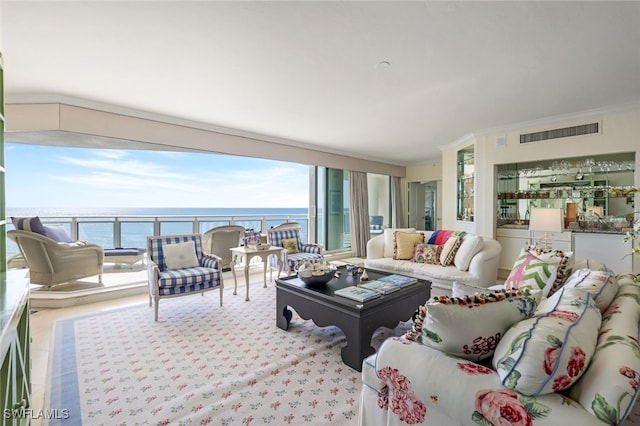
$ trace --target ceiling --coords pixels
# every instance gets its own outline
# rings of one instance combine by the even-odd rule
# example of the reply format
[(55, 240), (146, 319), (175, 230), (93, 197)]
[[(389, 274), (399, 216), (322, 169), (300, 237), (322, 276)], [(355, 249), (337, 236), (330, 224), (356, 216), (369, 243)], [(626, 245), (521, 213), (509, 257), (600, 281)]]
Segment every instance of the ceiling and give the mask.
[(73, 99), (79, 103), (91, 102), (258, 134), (269, 140), (407, 166), (440, 158), (440, 148), (467, 136), (526, 122), (640, 101), (640, 1), (533, 2), (265, 1), (159, 1), (70, 1), (4, 1), (1, 7), (1, 45), (4, 58), (5, 102), (12, 103)]

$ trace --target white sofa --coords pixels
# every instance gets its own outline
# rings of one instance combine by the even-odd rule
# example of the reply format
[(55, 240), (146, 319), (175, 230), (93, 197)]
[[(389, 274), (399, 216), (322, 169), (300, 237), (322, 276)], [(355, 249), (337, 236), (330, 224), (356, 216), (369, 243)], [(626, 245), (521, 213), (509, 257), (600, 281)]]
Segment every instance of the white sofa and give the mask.
[[(494, 239), (482, 237), (482, 245), (477, 253), (473, 253), (470, 261), (458, 262), (446, 267), (440, 265), (414, 262), (410, 260), (397, 260), (393, 258), (394, 251), (393, 240), (395, 231), (404, 232), (419, 232), (425, 235), (425, 243), (429, 240), (434, 231), (417, 231), (411, 228), (393, 229), (384, 229), (384, 233), (368, 240), (365, 267), (406, 275), (431, 281), (431, 295), (450, 295), (454, 281), (478, 287), (488, 287), (496, 284), (498, 271), (498, 264), (501, 252), (501, 244)], [(460, 268), (461, 263), (468, 264), (468, 269), (464, 267)], [(464, 238), (474, 236), (468, 234)]]
[[(563, 425), (619, 425), (633, 412), (640, 386), (640, 346), (638, 342), (640, 311), (640, 286), (633, 275), (608, 276), (606, 272), (580, 269), (570, 276), (563, 288), (548, 298), (542, 298), (529, 315), (509, 325), (491, 353), (478, 362), (435, 348), (442, 342), (459, 337), (475, 324), (483, 327), (492, 322), (448, 317), (448, 326), (455, 329), (440, 333), (443, 339), (430, 340), (424, 329), (433, 335), (433, 306), (428, 304), (416, 313), (412, 330), (403, 336), (385, 340), (377, 352), (363, 361), (359, 425), (366, 426), (418, 424), (423, 425)], [(464, 299), (469, 303), (458, 303), (460, 312), (480, 314), (483, 308), (487, 313), (496, 303), (474, 303), (472, 299)], [(542, 383), (536, 392), (526, 390), (522, 382)], [(504, 311), (493, 311), (493, 319), (504, 318)], [(423, 339), (415, 338), (415, 329)]]

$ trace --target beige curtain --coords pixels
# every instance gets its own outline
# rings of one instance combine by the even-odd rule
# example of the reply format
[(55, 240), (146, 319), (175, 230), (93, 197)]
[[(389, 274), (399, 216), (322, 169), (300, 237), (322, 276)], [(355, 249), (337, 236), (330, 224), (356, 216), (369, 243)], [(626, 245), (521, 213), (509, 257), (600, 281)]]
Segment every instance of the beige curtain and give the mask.
[(392, 201), (393, 215), (395, 220), (395, 224), (391, 225), (396, 228), (404, 228), (404, 215), (402, 210), (401, 183), (401, 177), (392, 177)]
[(351, 246), (354, 256), (363, 258), (366, 254), (366, 245), (370, 237), (369, 213), (368, 206), (368, 194), (367, 177), (366, 173), (350, 171), (349, 181), (350, 205), (350, 224)]

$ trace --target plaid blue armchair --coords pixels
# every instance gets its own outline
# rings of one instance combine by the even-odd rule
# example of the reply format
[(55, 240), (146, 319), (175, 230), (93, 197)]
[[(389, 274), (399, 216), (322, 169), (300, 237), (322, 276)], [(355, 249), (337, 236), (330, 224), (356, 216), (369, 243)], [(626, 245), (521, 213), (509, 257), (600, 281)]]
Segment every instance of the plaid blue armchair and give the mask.
[(147, 238), (149, 298), (149, 304), (155, 306), (155, 321), (158, 321), (158, 305), (160, 299), (187, 295), (198, 292), (203, 292), (220, 288), (220, 307), (223, 303), (223, 286), (221, 258), (213, 254), (204, 253), (202, 249), (202, 239), (200, 234), (185, 234), (187, 235), (155, 236)]
[[(289, 222), (277, 226), (267, 231), (268, 242), (271, 246), (282, 247), (285, 249), (281, 251), (282, 271), (289, 275), (295, 272), (295, 267), (299, 264), (305, 262), (317, 263), (323, 260), (322, 247), (320, 244), (302, 242), (300, 233), (301, 224), (294, 222)], [(273, 256), (269, 259), (270, 273), (270, 279), (273, 269), (278, 270), (277, 259)], [(291, 242), (294, 238), (296, 243)]]

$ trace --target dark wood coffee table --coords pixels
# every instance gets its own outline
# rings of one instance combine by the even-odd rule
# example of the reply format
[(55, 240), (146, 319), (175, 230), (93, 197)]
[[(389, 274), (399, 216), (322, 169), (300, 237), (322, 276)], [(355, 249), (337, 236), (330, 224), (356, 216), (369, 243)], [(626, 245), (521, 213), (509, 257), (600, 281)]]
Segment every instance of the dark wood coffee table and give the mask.
[[(420, 304), (425, 304), (430, 294), (430, 282), (423, 280), (394, 292), (363, 303), (333, 294), (337, 289), (357, 284), (360, 278), (347, 273), (345, 266), (339, 268), (341, 278), (335, 278), (325, 285), (319, 286), (309, 286), (295, 276), (276, 280), (276, 325), (286, 331), (293, 316), (289, 307), (294, 309), (302, 319), (311, 319), (318, 326), (322, 327), (332, 325), (339, 327), (346, 336), (347, 342), (341, 353), (343, 362), (357, 371), (361, 371), (363, 359), (376, 351), (370, 345), (373, 334), (380, 326), (395, 328), (399, 322), (409, 320)], [(370, 280), (374, 280), (388, 273), (366, 268)]]

